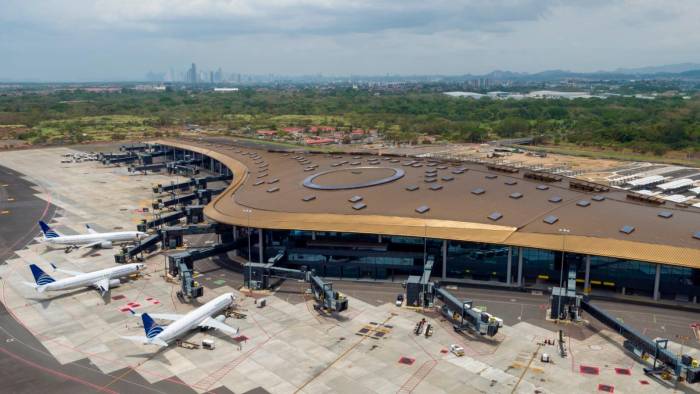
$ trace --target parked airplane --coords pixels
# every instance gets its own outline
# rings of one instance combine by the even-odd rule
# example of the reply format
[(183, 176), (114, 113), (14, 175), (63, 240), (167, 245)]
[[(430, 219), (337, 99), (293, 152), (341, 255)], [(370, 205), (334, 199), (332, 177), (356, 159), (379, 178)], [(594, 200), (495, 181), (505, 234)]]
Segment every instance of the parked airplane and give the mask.
[(86, 224), (88, 234), (70, 235), (63, 235), (50, 227), (44, 221), (38, 221), (43, 233), (42, 241), (51, 246), (65, 246), (68, 253), (72, 248), (82, 247), (87, 248), (96, 247), (111, 248), (113, 243), (122, 242), (127, 242), (141, 239), (146, 237), (147, 233), (136, 231), (127, 231), (99, 233)]
[[(165, 348), (171, 342), (189, 331), (198, 327), (203, 328), (213, 328), (234, 336), (238, 334), (239, 330), (224, 323), (225, 315), (220, 315), (215, 318), (211, 317), (234, 304), (235, 296), (231, 293), (226, 293), (219, 296), (200, 307), (184, 315), (176, 314), (152, 314), (144, 313), (139, 315), (141, 315), (146, 336), (122, 336), (122, 338), (137, 342), (144, 344), (155, 344)], [(174, 322), (166, 327), (162, 327), (155, 323), (154, 319), (172, 320)], [(134, 315), (138, 314), (132, 311)]]
[(61, 279), (55, 279), (50, 276), (35, 264), (31, 264), (30, 267), (36, 283), (23, 282), (32, 287), (38, 292), (67, 290), (82, 287), (93, 287), (99, 290), (103, 296), (110, 288), (119, 286), (121, 283), (119, 278), (133, 274), (138, 272), (145, 267), (145, 264), (139, 263), (133, 263), (87, 273), (58, 269), (55, 265), (51, 264), (53, 270), (73, 276), (72, 277)]

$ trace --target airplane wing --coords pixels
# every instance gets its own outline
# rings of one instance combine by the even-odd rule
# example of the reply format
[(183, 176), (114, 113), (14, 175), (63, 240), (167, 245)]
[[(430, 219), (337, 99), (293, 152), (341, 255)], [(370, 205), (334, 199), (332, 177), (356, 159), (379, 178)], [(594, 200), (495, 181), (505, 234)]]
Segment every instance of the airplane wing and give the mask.
[[(179, 319), (183, 317), (184, 315), (177, 314), (163, 313), (148, 313), (148, 315), (154, 319), (165, 320), (174, 321)], [(139, 316), (139, 317), (143, 314), (135, 312), (132, 309), (131, 312), (134, 316)]]
[(53, 270), (59, 272), (73, 276), (76, 276), (84, 274), (83, 272), (67, 270), (58, 268), (52, 263), (51, 262), (51, 266)]
[(199, 324), (200, 327), (207, 328), (213, 328), (221, 331), (230, 335), (234, 336), (238, 334), (239, 330), (238, 328), (234, 328), (224, 323), (209, 317)]
[(88, 244), (81, 245), (80, 248), (90, 248), (95, 247), (101, 244), (103, 241), (100, 240), (100, 241), (93, 242)]
[(105, 278), (99, 280), (93, 284), (100, 291), (102, 295), (109, 291), (109, 284), (110, 280), (109, 278)]
[(87, 230), (89, 234), (97, 234), (98, 232), (91, 228), (89, 224), (87, 224), (85, 225)]

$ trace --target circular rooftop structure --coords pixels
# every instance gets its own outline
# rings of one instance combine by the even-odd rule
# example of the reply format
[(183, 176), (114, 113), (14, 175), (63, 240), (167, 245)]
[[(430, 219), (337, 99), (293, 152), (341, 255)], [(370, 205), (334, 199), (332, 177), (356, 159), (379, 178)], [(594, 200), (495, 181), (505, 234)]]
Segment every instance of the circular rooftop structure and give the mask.
[(389, 167), (355, 167), (351, 168), (335, 169), (314, 174), (304, 179), (303, 184), (306, 187), (318, 190), (344, 190), (364, 188), (390, 183), (403, 177), (405, 173), (404, 169)]

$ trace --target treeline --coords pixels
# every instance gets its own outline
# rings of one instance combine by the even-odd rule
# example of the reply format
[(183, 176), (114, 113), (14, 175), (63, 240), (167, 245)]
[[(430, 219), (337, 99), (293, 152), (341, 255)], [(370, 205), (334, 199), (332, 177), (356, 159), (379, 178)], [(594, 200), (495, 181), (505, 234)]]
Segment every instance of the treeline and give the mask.
[(377, 94), (361, 90), (345, 89), (326, 90), (312, 88), (289, 91), (244, 89), (236, 93), (145, 92), (125, 91), (121, 93), (100, 94), (77, 91), (0, 97), (0, 124), (18, 124), (33, 127), (44, 121), (108, 115), (132, 115), (146, 118), (143, 126), (158, 127), (188, 124), (213, 125), (232, 130), (302, 126), (314, 124), (378, 129), (389, 139), (397, 141), (411, 141), (421, 134), (431, 134), (450, 141), (481, 142), (491, 139), (533, 136), (541, 142), (555, 144), (568, 143), (584, 146), (627, 148), (639, 152), (661, 154), (669, 150), (700, 151), (700, 101), (697, 97), (689, 100), (678, 97), (660, 97), (654, 100), (617, 97), (604, 99), (550, 100), (477, 100), (453, 98), (437, 93)]

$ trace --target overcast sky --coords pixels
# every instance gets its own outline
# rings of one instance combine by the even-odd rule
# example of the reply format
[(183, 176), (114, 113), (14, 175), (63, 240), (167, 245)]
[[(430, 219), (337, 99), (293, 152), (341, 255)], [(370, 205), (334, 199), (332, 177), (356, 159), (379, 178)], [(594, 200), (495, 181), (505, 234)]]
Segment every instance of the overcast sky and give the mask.
[(184, 70), (193, 60), (202, 69), (224, 68), (224, 72), (292, 74), (444, 74), (487, 73), (495, 69), (528, 72), (556, 69), (588, 71), (700, 61), (700, 0), (43, 0), (0, 0), (0, 79), (79, 80), (140, 79), (149, 71)]

